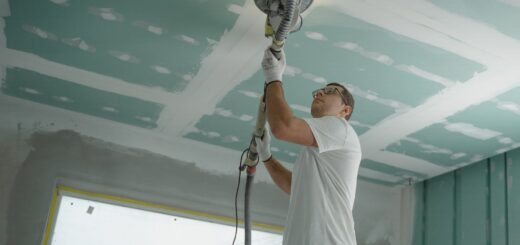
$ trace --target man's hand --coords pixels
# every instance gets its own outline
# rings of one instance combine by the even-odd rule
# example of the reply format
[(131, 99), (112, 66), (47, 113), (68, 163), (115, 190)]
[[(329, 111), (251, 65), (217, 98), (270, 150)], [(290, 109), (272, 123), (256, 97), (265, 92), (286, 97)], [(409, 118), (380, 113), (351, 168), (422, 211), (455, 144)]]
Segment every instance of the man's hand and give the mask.
[(256, 147), (260, 160), (263, 162), (271, 158), (270, 143), (271, 140), (269, 127), (266, 124), (266, 127), (264, 127), (264, 135), (262, 139), (258, 137), (255, 137), (256, 144), (257, 146)]
[(286, 65), (285, 55), (283, 49), (280, 52), (280, 59), (278, 60), (274, 55), (272, 52), (270, 47), (269, 47), (264, 51), (264, 56), (262, 62), (262, 66), (265, 78), (265, 82), (268, 83), (274, 81), (282, 81), (282, 76), (284, 72)]

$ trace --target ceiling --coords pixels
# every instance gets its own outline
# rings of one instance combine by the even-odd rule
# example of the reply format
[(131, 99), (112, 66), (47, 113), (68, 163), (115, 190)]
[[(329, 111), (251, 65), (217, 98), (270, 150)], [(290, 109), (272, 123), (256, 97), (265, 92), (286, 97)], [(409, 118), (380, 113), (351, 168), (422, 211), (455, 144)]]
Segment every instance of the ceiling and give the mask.
[[(126, 145), (136, 146), (178, 158), (194, 159), (208, 152), (206, 167), (235, 158), (248, 146), (263, 82), (260, 62), (263, 51), (270, 41), (263, 36), (264, 15), (254, 6), (253, 0), (189, 0), (177, 1), (159, 0), (141, 1), (91, 0), (87, 1), (63, 0), (0, 0), (0, 23), (5, 26), (0, 32), (1, 98), (22, 110), (18, 112), (39, 121), (52, 121), (62, 117), (75, 118), (74, 128), (83, 133)], [(397, 185), (428, 178), (520, 146), (520, 7), (519, 0), (435, 0), (431, 1), (415, 0), (317, 0), (305, 13), (303, 30), (289, 36), (285, 48), (288, 65), (284, 79), (285, 97), (297, 116), (310, 118), (311, 91), (333, 81), (345, 84), (354, 94), (356, 106), (350, 122), (360, 136), (364, 154), (359, 178), (384, 185)], [(286, 163), (293, 163), (299, 150), (298, 146), (274, 140), (273, 153)], [(27, 108), (43, 112), (33, 114)]]

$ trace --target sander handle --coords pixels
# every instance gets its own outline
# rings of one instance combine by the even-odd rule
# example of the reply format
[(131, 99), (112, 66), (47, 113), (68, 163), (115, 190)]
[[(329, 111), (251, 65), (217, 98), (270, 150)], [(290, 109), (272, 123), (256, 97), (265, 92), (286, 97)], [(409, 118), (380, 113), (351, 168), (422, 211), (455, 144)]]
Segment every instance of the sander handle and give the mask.
[(257, 114), (257, 118), (255, 127), (250, 144), (249, 149), (246, 160), (245, 160), (244, 164), (250, 167), (253, 167), (257, 165), (258, 161), (258, 152), (256, 147), (257, 147), (255, 139), (255, 137), (263, 138), (265, 132), (266, 116), (266, 109), (264, 100), (264, 96), (261, 96)]

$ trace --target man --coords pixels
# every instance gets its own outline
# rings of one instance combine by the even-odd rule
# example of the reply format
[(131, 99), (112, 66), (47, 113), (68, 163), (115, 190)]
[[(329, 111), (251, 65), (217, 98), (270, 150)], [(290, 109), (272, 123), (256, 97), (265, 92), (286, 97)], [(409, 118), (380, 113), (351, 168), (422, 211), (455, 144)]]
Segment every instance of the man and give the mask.
[(347, 121), (353, 112), (354, 102), (352, 96), (345, 87), (336, 83), (329, 84), (324, 88), (316, 90), (313, 94), (313, 101), (311, 107), (312, 118), (302, 119), (294, 116), (284, 97), (283, 86), (281, 80), (286, 65), (283, 50), (279, 60), (273, 56), (272, 52), (268, 48), (264, 54), (262, 65), (266, 81), (265, 86), (266, 110), (267, 120), (273, 134), (278, 139), (304, 146), (295, 163), (292, 173), (281, 165), (270, 152), (270, 139), (268, 126), (263, 139), (255, 138), (260, 157), (273, 180), (282, 190), (290, 195), (290, 201), (286, 227), (283, 240), (283, 245), (355, 245), (356, 241), (352, 211), (356, 191), (357, 175), (361, 159), (361, 152), (359, 140), (355, 131)]

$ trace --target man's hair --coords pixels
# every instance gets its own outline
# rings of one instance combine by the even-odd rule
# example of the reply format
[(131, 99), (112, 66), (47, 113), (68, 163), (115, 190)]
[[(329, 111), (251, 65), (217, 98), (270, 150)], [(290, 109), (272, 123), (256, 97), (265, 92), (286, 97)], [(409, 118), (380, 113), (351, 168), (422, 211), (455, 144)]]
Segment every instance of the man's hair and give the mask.
[(346, 120), (349, 120), (352, 114), (353, 114), (355, 101), (352, 95), (346, 87), (338, 83), (335, 82), (329, 83), (325, 86), (337, 86), (343, 88), (342, 95), (345, 99), (347, 103), (346, 105), (351, 106), (352, 110), (350, 114), (346, 116), (345, 117)]

